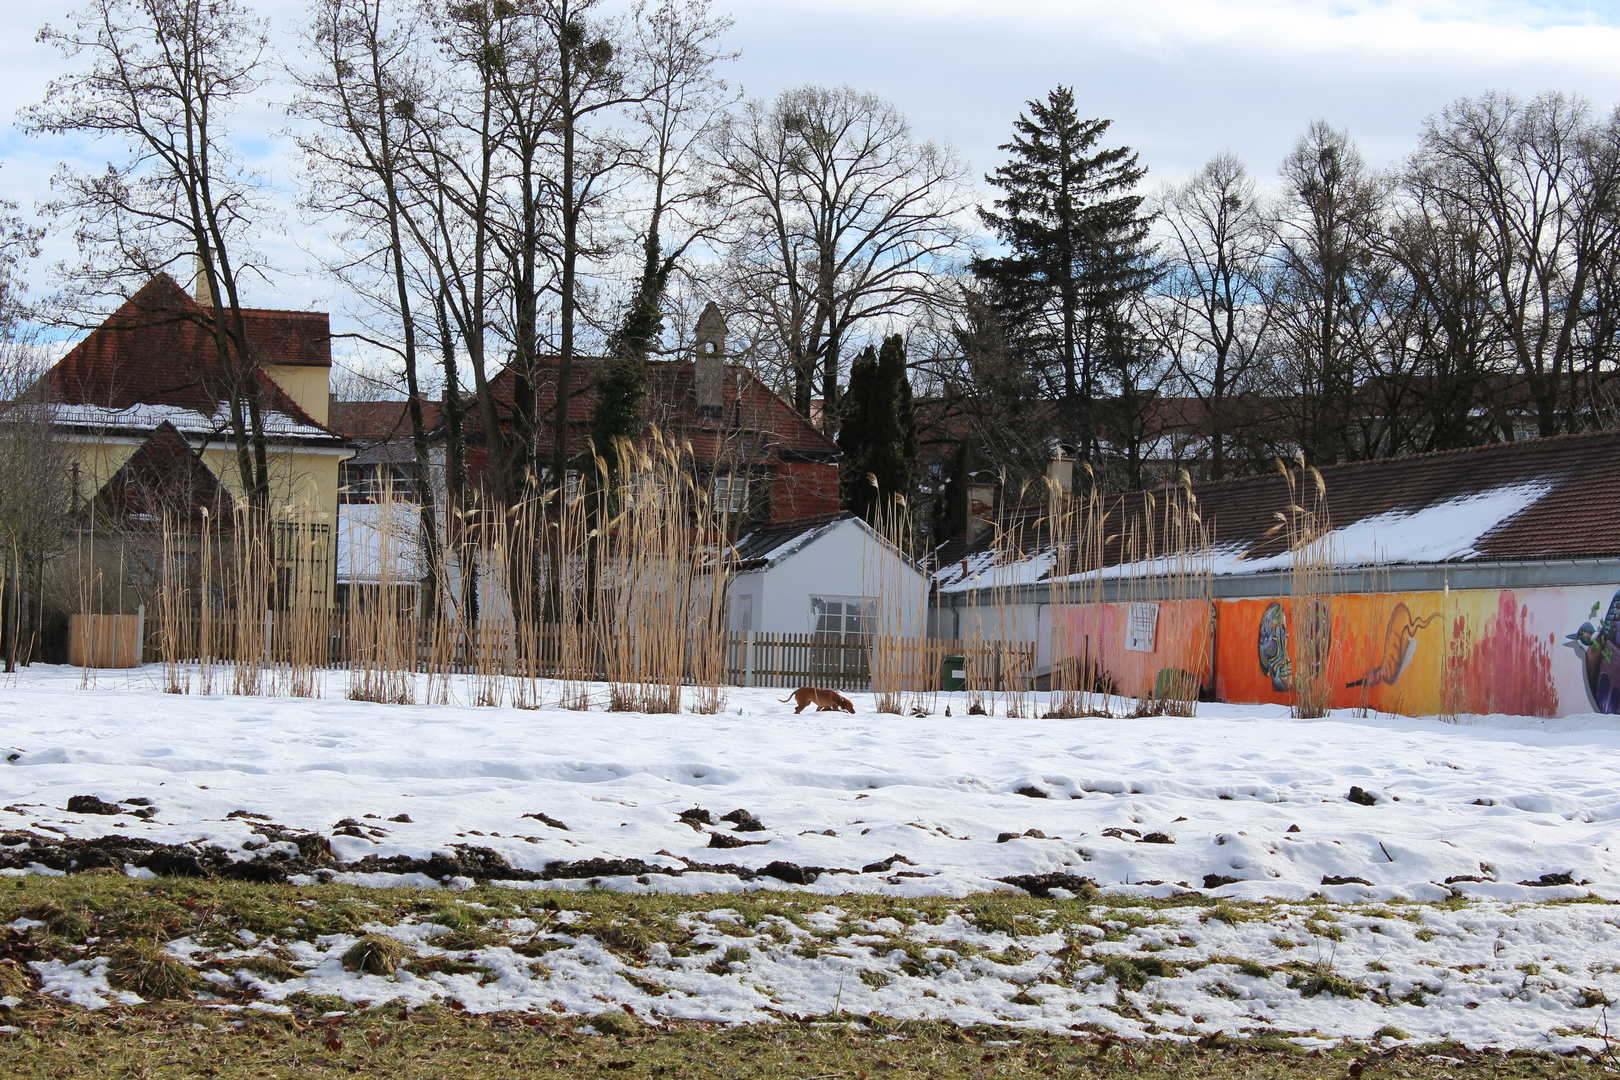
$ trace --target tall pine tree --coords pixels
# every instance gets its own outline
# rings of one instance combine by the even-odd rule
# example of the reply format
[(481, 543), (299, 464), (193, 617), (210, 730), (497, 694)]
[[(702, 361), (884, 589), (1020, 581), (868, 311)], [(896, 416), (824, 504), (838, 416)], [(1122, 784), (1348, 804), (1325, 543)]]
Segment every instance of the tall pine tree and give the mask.
[(1146, 170), (1129, 147), (1098, 148), (1112, 121), (1078, 118), (1072, 89), (1059, 86), (1042, 101), (1033, 101), (1015, 123), (1013, 141), (1000, 147), (1010, 159), (985, 178), (1003, 193), (990, 208), (980, 210), (982, 220), (1010, 250), (1007, 255), (976, 260), (971, 269), (994, 287), (1012, 346), (1026, 354), (1029, 367), (1041, 373), (1048, 390), (1062, 404), (1064, 434), (1092, 457), (1097, 441), (1096, 401), (1104, 390), (1103, 354), (1109, 321), (1155, 280), (1146, 249), (1151, 217), (1142, 212), (1143, 196), (1134, 193)]
[(844, 399), (838, 442), (842, 451), (841, 484), (843, 506), (869, 522), (875, 521), (879, 507), (898, 494), (914, 506), (920, 477), (918, 428), (908, 374), (903, 340), (899, 334), (886, 337), (878, 353), (869, 346), (854, 361)]

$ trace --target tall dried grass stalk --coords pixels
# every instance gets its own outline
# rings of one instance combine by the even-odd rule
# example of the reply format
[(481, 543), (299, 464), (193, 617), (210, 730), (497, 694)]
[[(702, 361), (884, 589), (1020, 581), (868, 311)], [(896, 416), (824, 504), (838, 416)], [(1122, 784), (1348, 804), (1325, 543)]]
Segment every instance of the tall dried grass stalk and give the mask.
[[(994, 571), (990, 598), (996, 627), (993, 649), (987, 659), (993, 668), (995, 683), (1000, 692), (1003, 714), (1011, 719), (1029, 715), (1033, 672), (1029, 670), (1026, 651), (1019, 648), (1019, 634), (1017, 592), (1027, 569), (1032, 565), (1025, 555), (1025, 525), (1021, 516), (1010, 520), (1005, 505), (1006, 478), (1002, 476), (1003, 508), (994, 533), (992, 546)], [(1021, 506), (1028, 489), (1027, 483), (1019, 488), (1015, 503)]]
[(1337, 560), (1327, 502), (1325, 482), (1318, 470), (1299, 459), (1297, 469), (1279, 464), (1289, 490), (1289, 505), (1276, 515), (1279, 523), (1272, 530), (1284, 532), (1290, 554), (1289, 641), (1291, 668), (1291, 715), (1297, 718), (1323, 717), (1331, 707), (1338, 674), (1338, 654), (1332, 639), (1332, 599), (1337, 570)]
[(1108, 699), (1098, 646), (1101, 633), (1103, 548), (1107, 519), (1106, 506), (1095, 489), (1089, 466), (1085, 466), (1088, 493), (1083, 497), (1047, 478), (1048, 513), (1047, 522), (1052, 562), (1048, 571), (1050, 606), (1053, 615), (1048, 718), (1072, 718), (1091, 715), (1107, 715)]
[(350, 670), (346, 695), (351, 700), (410, 705), (416, 699), (416, 626), (414, 555), (415, 508), (399, 499), (379, 466), (378, 482), (379, 500), (367, 507), (372, 520), (352, 523), (348, 533), (348, 562), (351, 574), (348, 608), (343, 622)]
[(165, 510), (162, 521), (162, 546), (157, 597), (158, 644), (162, 674), (161, 687), (165, 693), (184, 694), (189, 692), (191, 680), (187, 662), (193, 651), (191, 647), (193, 604), (186, 571), (186, 540), (171, 511)]
[[(916, 641), (909, 650), (904, 639), (904, 626), (915, 615), (905, 594), (904, 576), (896, 557), (905, 558), (912, 545), (912, 516), (909, 502), (903, 495), (881, 493), (872, 532), (866, 534), (863, 546), (863, 592), (875, 592), (871, 613), (874, 625), (868, 627), (871, 643), (869, 671), (875, 709), (881, 713), (902, 714), (907, 709), (907, 690), (915, 686), (918, 700), (912, 707), (930, 710), (922, 704), (922, 668), (928, 666)], [(875, 476), (867, 478), (876, 487)]]

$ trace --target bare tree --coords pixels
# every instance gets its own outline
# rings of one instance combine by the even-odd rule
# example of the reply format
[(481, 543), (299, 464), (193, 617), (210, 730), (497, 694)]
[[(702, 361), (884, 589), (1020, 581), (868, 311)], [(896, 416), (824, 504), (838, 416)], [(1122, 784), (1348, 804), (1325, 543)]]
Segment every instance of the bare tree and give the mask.
[(72, 288), (87, 298), (126, 295), (157, 273), (195, 258), (200, 286), (206, 285), (201, 322), (215, 342), (241, 484), (261, 525), (267, 529), (270, 485), (256, 358), (246, 336), (238, 287), (245, 275), (258, 272), (246, 245), (257, 212), (255, 182), (229, 140), (229, 116), (262, 85), (267, 47), (267, 25), (238, 0), (90, 0), (65, 30), (47, 26), (38, 37), (87, 66), (51, 82), (41, 103), (22, 111), (23, 128), (34, 134), (79, 135), (123, 144), (124, 157), (103, 172), (81, 173), (60, 166), (53, 184), (62, 195), (41, 207), (46, 216), (72, 222), (85, 262), (71, 273)]
[(729, 187), (728, 209), (739, 227), (727, 251), (734, 307), (745, 320), (761, 324), (785, 366), (797, 411), (809, 417), (815, 381), (819, 374), (825, 428), (836, 428), (842, 350), (848, 338), (864, 324), (898, 317), (933, 295), (929, 278), (963, 252), (964, 165), (949, 146), (915, 139), (906, 118), (887, 101), (851, 89), (807, 86), (783, 92), (771, 101), (752, 101), (720, 127), (713, 144), (714, 167)]
[(0, 652), (6, 673), (30, 662), (37, 652), (44, 624), (45, 564), (59, 551), (67, 532), (67, 475), (40, 377), (44, 367), (27, 339), (21, 268), (38, 254), (41, 229), (25, 224), (16, 214), (16, 202), (0, 199), (0, 475), (6, 478), (0, 485)]
[(1160, 250), (1164, 273), (1152, 302), (1143, 306), (1144, 318), (1173, 367), (1202, 408), (1211, 479), (1222, 479), (1227, 471), (1228, 436), (1234, 424), (1232, 398), (1249, 384), (1273, 311), (1266, 299), (1268, 225), (1258, 199), (1255, 182), (1241, 161), (1227, 151), (1212, 157), (1194, 177), (1160, 195), (1156, 208), (1163, 238)]
[[(1444, 200), (1451, 214), (1471, 224), (1487, 262), (1491, 319), (1512, 367), (1524, 381), (1540, 436), (1569, 429), (1575, 421), (1571, 404), (1579, 324), (1586, 315), (1587, 296), (1603, 266), (1614, 258), (1620, 225), (1620, 112), (1596, 123), (1586, 100), (1549, 91), (1525, 103), (1500, 92), (1460, 100), (1427, 121), (1413, 163), (1434, 198)], [(1514, 437), (1511, 425), (1501, 437)]]
[(316, 0), (308, 37), (319, 63), (297, 74), (302, 92), (293, 109), (319, 123), (317, 130), (299, 140), (313, 183), (306, 201), (310, 209), (325, 218), (343, 221), (353, 260), (338, 269), (341, 277), (364, 288), (379, 275), (386, 283), (382, 308), (388, 323), (377, 334), (402, 363), (415, 464), (414, 492), (420, 512), (419, 532), (424, 557), (424, 582), (429, 616), (436, 607), (442, 550), (418, 365), (415, 277), (407, 264), (415, 230), (404, 219), (420, 210), (407, 172), (412, 166), (409, 125), (428, 90), (424, 45), (413, 12), (385, 0)]
[(1277, 394), (1291, 405), (1284, 414), (1293, 448), (1315, 463), (1332, 464), (1354, 454), (1350, 430), (1357, 388), (1367, 369), (1361, 361), (1378, 326), (1380, 294), (1390, 271), (1379, 250), (1385, 203), (1385, 185), (1367, 166), (1348, 134), (1316, 120), (1299, 140), (1280, 168), (1284, 187), (1273, 220), (1273, 256), (1277, 262), (1272, 315), (1280, 344)]

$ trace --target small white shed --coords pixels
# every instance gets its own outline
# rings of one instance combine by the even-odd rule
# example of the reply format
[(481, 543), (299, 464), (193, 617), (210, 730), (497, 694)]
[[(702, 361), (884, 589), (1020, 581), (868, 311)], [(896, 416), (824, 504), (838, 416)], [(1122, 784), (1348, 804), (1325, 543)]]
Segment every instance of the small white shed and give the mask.
[(920, 635), (925, 633), (928, 580), (916, 563), (854, 514), (845, 514), (764, 526), (740, 537), (736, 545), (737, 565), (730, 592), (730, 629), (771, 634), (833, 634), (850, 637), (877, 634)]

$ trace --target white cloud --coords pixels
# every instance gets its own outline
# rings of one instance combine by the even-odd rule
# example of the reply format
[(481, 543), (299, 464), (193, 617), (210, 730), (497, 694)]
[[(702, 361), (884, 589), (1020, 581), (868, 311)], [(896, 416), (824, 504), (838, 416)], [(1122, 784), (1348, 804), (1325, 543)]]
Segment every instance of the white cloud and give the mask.
[[(1396, 161), (1410, 149), (1423, 118), (1459, 96), (1497, 88), (1528, 95), (1549, 87), (1583, 93), (1604, 109), (1620, 99), (1620, 15), (1611, 5), (1445, 0), (1146, 0), (716, 0), (736, 17), (730, 43), (744, 53), (729, 75), (756, 96), (805, 83), (848, 83), (895, 100), (923, 136), (955, 142), (980, 175), (996, 164), (1018, 111), (1059, 83), (1073, 85), (1086, 113), (1115, 119), (1110, 138), (1135, 146), (1150, 169), (1149, 183), (1180, 178), (1221, 149), (1232, 149), (1265, 181), (1301, 130), (1316, 116), (1348, 128), (1374, 164)], [(32, 38), (43, 22), (63, 22), (75, 5), (61, 0), (0, 5), (0, 137), (0, 193), (27, 206), (48, 195), (49, 172), (62, 155), (92, 169), (115, 153), (111, 148), (30, 140), (4, 127), (14, 111), (42, 97), (47, 80), (70, 66)], [(261, 165), (279, 186), (283, 212), (264, 244), (284, 273), (259, 302), (288, 306), (342, 307), (306, 252), (322, 246), (290, 206), (291, 172), (284, 142)], [(288, 45), (305, 6), (301, 0), (275, 0), (257, 5), (276, 25), (278, 41)], [(259, 139), (284, 126), (276, 92), (237, 125)], [(72, 254), (68, 239), (58, 236), (49, 250), (54, 259)]]

